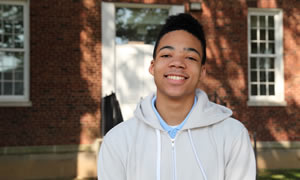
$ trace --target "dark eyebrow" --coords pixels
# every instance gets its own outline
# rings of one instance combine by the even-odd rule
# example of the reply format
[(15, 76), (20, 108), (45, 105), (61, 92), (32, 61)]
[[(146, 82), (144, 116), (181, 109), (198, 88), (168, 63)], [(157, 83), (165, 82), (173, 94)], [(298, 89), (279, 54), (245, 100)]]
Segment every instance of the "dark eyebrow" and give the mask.
[(175, 48), (171, 46), (162, 46), (164, 47), (160, 48), (158, 52), (164, 49), (167, 49), (174, 50)]
[[(194, 48), (184, 48), (185, 51), (191, 51), (196, 53), (201, 57), (200, 53)], [(171, 46), (167, 46), (169, 45), (165, 46), (162, 46), (164, 47), (160, 48), (158, 52), (164, 49), (176, 50), (175, 49), (175, 48)]]
[(195, 49), (193, 48), (184, 48), (185, 51), (191, 51), (196, 53), (201, 57), (200, 53)]

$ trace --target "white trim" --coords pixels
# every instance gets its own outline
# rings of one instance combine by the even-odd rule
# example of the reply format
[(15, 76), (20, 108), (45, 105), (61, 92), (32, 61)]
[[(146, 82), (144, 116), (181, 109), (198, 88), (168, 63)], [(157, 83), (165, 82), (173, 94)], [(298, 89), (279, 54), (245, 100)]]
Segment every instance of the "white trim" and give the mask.
[[(281, 9), (275, 9), (255, 8), (249, 8), (248, 11), (248, 96), (249, 98), (247, 102), (248, 106), (286, 106), (287, 102), (286, 104), (284, 97), (284, 74), (283, 51), (283, 17)], [(275, 58), (275, 96), (251, 96), (251, 84), (250, 80), (251, 76), (250, 58), (256, 56), (261, 57), (265, 57), (269, 56), (264, 54), (263, 55), (255, 54), (256, 55), (251, 54), (251, 42), (250, 35), (251, 31), (250, 16), (253, 15), (257, 16), (261, 15), (265, 16), (270, 15), (274, 15), (275, 31), (275, 54), (273, 55)]]
[(248, 12), (258, 15), (266, 15), (268, 13), (271, 15), (275, 13), (283, 12), (282, 11), (282, 9), (276, 8), (248, 8)]
[(111, 93), (111, 92), (115, 92), (116, 88), (116, 83), (115, 85), (116, 80), (115, 78), (116, 72), (115, 68), (116, 64), (115, 59), (115, 7), (114, 3), (112, 3), (102, 2), (101, 6), (102, 18), (102, 31), (101, 29), (102, 37), (102, 90), (102, 97)]
[(25, 62), (24, 66), (25, 64), (24, 71), (25, 69), (24, 76), (25, 74), (24, 81), (25, 81), (24, 85), (24, 89), (25, 101), (26, 101), (31, 104), (30, 99), (30, 21), (29, 17), (30, 13), (30, 0), (28, 0), (26, 4), (25, 2), (24, 17), (24, 25), (25, 43), (25, 56), (24, 54)]
[(12, 102), (0, 102), (0, 107), (30, 107), (32, 106), (32, 102), (30, 101), (23, 101), (25, 102), (19, 101), (14, 102), (10, 101)]
[(119, 7), (134, 8), (164, 8), (168, 9), (172, 7), (172, 5), (165, 5), (153, 4), (149, 4), (133, 3), (123, 3), (118, 2), (114, 3), (110, 3), (110, 4), (114, 4), (115, 7)]
[[(9, 107), (14, 106), (31, 106), (30, 97), (30, 28), (30, 24), (29, 17), (30, 11), (29, 9), (30, 5), (30, 0), (20, 0), (10, 1), (6, 0), (8, 1), (0, 1), (2, 5), (3, 4), (21, 5), (23, 6), (24, 26), (24, 78), (24, 95), (20, 96), (3, 96), (5, 95), (0, 96), (0, 107), (5, 106)], [(8, 47), (5, 51), (9, 50)], [(20, 52), (22, 51), (17, 51)]]
[(286, 106), (287, 104), (287, 102), (285, 101), (269, 101), (265, 100), (267, 101), (247, 101), (247, 105), (250, 106)]
[(102, 35), (102, 97), (106, 96), (112, 92), (116, 92), (116, 63), (115, 56), (116, 58), (115, 46), (116, 48), (115, 41), (115, 7), (122, 7), (145, 8), (163, 8), (170, 9), (169, 15), (173, 15), (179, 13), (184, 12), (184, 5), (168, 5), (148, 4), (126, 3), (119, 3), (101, 2), (102, 27), (102, 31), (101, 29)]
[[(256, 144), (257, 149), (300, 149), (300, 141), (257, 141)], [(252, 141), (252, 145), (254, 145), (254, 141)]]

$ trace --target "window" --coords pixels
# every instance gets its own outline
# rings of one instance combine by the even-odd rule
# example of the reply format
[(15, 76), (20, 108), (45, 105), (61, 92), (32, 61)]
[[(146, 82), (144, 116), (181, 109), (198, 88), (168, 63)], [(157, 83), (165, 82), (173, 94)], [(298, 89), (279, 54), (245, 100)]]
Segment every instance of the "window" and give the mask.
[(28, 42), (28, 23), (27, 19), (28, 11), (26, 1), (0, 1), (0, 106), (8, 106), (29, 105), (29, 62), (28, 55), (29, 51)]
[(155, 41), (160, 29), (164, 23), (168, 16), (169, 10), (165, 8), (142, 8), (116, 7), (116, 44), (125, 44), (129, 43), (150, 44), (154, 45)]
[(284, 98), (284, 84), (283, 61), (283, 50), (282, 11), (277, 9), (249, 9), (248, 18), (248, 66), (249, 98), (248, 105), (253, 106), (271, 106), (286, 105)]

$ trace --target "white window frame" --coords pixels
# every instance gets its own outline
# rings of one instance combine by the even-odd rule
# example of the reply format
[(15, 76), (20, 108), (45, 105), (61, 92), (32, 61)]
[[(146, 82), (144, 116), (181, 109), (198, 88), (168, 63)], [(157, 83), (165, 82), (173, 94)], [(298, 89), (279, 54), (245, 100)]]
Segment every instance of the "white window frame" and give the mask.
[(115, 31), (116, 33), (115, 24), (115, 11), (116, 7), (140, 8), (164, 8), (169, 9), (169, 15), (173, 15), (184, 11), (184, 5), (167, 5), (147, 4), (125, 3), (118, 3), (102, 2), (101, 6), (102, 26), (102, 97), (111, 93), (112, 92), (116, 92), (116, 67), (115, 56), (116, 58), (115, 49), (116, 45), (115, 40)]
[[(30, 64), (29, 60), (30, 54), (29, 56), (30, 49), (29, 44), (30, 46), (29, 29), (30, 25), (29, 24), (29, 14), (30, 0), (0, 0), (0, 3), (3, 4), (17, 5), (21, 5), (23, 6), (24, 28), (24, 94), (19, 96), (8, 96), (0, 95), (0, 107), (13, 107), (26, 106), (30, 106), (32, 105), (30, 99), (30, 76), (29, 78), (30, 70)], [(7, 49), (3, 49), (3, 51), (7, 51)]]
[[(249, 8), (248, 11), (248, 96), (249, 98), (247, 102), (248, 106), (286, 106), (286, 102), (284, 98), (284, 73), (283, 50), (283, 14), (281, 9), (275, 9), (255, 8)], [(250, 37), (251, 29), (250, 19), (251, 15), (264, 15), (262, 16), (272, 15), (274, 16), (275, 32), (275, 65), (275, 95), (257, 96), (251, 95), (251, 81), (250, 83), (251, 73), (250, 58), (258, 54), (251, 54), (251, 41)], [(261, 56), (258, 55), (258, 57), (264, 57), (263, 55)]]

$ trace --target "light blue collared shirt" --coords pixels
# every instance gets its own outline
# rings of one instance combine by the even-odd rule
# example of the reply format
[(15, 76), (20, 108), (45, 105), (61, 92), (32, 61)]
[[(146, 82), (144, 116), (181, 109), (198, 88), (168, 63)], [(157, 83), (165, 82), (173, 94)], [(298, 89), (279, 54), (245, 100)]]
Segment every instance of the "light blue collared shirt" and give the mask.
[(194, 102), (194, 103), (190, 111), (184, 120), (184, 121), (180, 122), (182, 123), (175, 127), (173, 127), (169, 126), (162, 118), (158, 112), (155, 106), (156, 100), (156, 96), (154, 96), (152, 100), (152, 107), (156, 115), (159, 120), (162, 127), (165, 131), (167, 131), (171, 138), (173, 139), (175, 138), (177, 133), (183, 126), (186, 122), (190, 115), (193, 109), (197, 102), (197, 98), (195, 95)]

